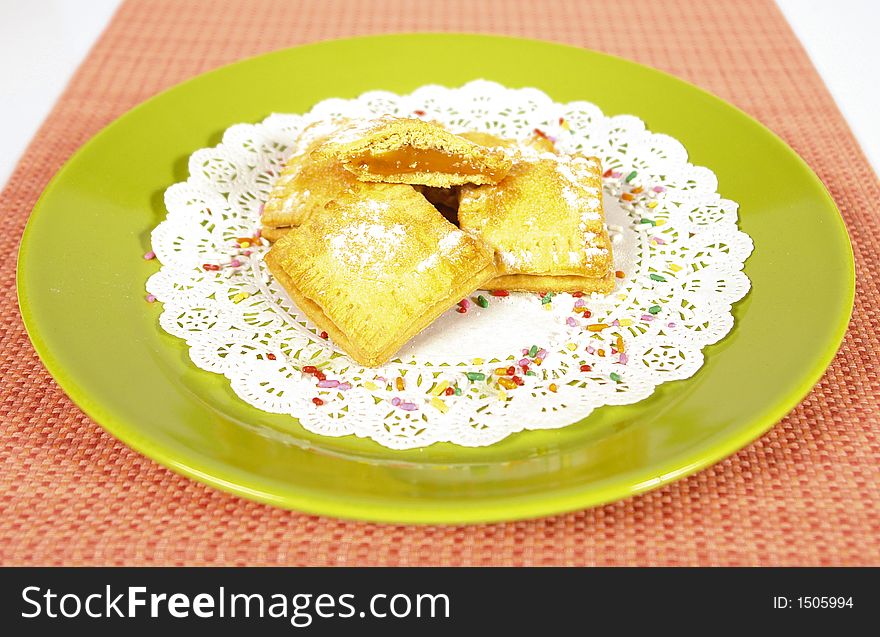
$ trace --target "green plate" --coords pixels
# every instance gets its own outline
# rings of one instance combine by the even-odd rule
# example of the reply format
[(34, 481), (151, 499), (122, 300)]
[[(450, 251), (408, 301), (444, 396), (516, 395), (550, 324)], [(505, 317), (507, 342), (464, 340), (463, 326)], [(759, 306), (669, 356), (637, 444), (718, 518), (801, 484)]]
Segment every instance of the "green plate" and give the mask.
[[(122, 116), (87, 143), (55, 177), (34, 209), (19, 254), (18, 286), (23, 318), (38, 353), (60, 385), (84, 411), (122, 441), (173, 470), (244, 497), (309, 512), (382, 521), (462, 523), (539, 516), (596, 505), (639, 493), (698, 471), (747, 445), (790, 411), (820, 377), (843, 337), (854, 299), (854, 265), (846, 228), (827, 191), (805, 163), (774, 134), (729, 104), (689, 84), (652, 69), (600, 53), (537, 41), (472, 35), (424, 34), (371, 37), (327, 42), (275, 52), (213, 71), (166, 91)], [(602, 408), (582, 422), (560, 430), (523, 432), (490, 447), (469, 449), (441, 443), (421, 450), (393, 451), (357, 437), (323, 438), (304, 431), (293, 418), (263, 413), (237, 399), (224, 377), (199, 370), (189, 360), (184, 342), (163, 332), (158, 324), (159, 307), (144, 303), (144, 282), (159, 266), (143, 260), (151, 230), (165, 215), (162, 194), (169, 185), (186, 179), (187, 158), (194, 150), (219, 143), (221, 132), (234, 123), (259, 121), (272, 112), (303, 112), (327, 96), (352, 97), (374, 88), (406, 93), (425, 83), (459, 85), (476, 78), (492, 79), (510, 87), (536, 86), (558, 101), (589, 100), (609, 114), (632, 113), (643, 119), (651, 130), (672, 135), (685, 145), (693, 162), (715, 170), (721, 194), (740, 203), (741, 225), (757, 246), (745, 268), (754, 289), (735, 308), (736, 328), (722, 342), (706, 349), (706, 364), (692, 379), (664, 384), (648, 399), (631, 406)]]

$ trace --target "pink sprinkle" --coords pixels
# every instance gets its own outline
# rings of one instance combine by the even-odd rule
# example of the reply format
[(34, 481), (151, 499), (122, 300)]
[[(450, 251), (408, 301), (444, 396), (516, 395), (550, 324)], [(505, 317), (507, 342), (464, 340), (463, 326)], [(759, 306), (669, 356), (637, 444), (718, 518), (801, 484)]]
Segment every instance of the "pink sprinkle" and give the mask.
[(401, 399), (397, 397), (393, 397), (391, 401), (391, 405), (396, 406), (400, 405), (401, 401)]
[(522, 350), (522, 354), (524, 355), (528, 355), (529, 351), (529, 349), (527, 348), (523, 348)]
[(376, 377), (376, 380), (382, 383), (387, 383), (387, 379), (384, 377), (378, 376), (380, 377)]
[(145, 297), (146, 302), (150, 303), (154, 303), (156, 301), (156, 297), (152, 294), (147, 294)]
[[(258, 228), (255, 233), (254, 236), (255, 239), (260, 239), (261, 237), (261, 228)], [(260, 212), (262, 215), (262, 206)]]
[(619, 320), (615, 319), (612, 323), (611, 325), (617, 327), (621, 326), (620, 325)]
[(548, 354), (547, 350), (542, 348), (537, 353), (537, 357), (542, 359), (546, 358)]
[(660, 193), (665, 191), (666, 190), (665, 187), (661, 186), (655, 186), (652, 188), (653, 192)]
[(527, 366), (531, 364), (531, 360), (524, 358), (518, 361), (518, 365), (521, 367), (523, 366)]
[(668, 328), (673, 328), (677, 327), (677, 324), (674, 322), (669, 322), (667, 325)]
[(614, 171), (611, 173), (611, 177), (614, 178), (618, 178), (622, 176), (622, 173), (618, 171)]
[(324, 380), (318, 382), (317, 387), (324, 388), (335, 388), (339, 387), (340, 383), (338, 380)]
[(656, 237), (652, 237), (652, 241), (659, 245), (666, 245), (666, 241), (664, 239), (654, 236)]
[(347, 382), (343, 382), (338, 385), (337, 389), (342, 390), (342, 391), (349, 390), (352, 388), (351, 384)]
[(649, 322), (654, 320), (653, 316), (649, 314), (644, 314), (640, 317), (642, 321)]
[(470, 301), (467, 299), (462, 299), (459, 303), (458, 305), (464, 309), (468, 309), (470, 306)]
[(414, 403), (410, 402), (401, 402), (399, 406), (401, 410), (409, 411), (413, 411), (418, 410), (418, 406)]
[(619, 363), (622, 364), (626, 365), (628, 362), (628, 355), (625, 353), (621, 353), (619, 356)]
[(143, 255), (143, 259), (146, 260), (151, 260), (155, 258), (156, 256), (154, 252), (152, 251), (148, 251)]
[(572, 317), (568, 317), (566, 321), (567, 326), (575, 327), (578, 325), (576, 320)]
[(584, 299), (582, 298), (577, 298), (574, 304), (575, 309), (576, 308), (585, 307), (586, 303)]
[[(264, 211), (265, 203), (261, 203), (258, 210), (258, 215), (262, 215)], [(258, 229), (256, 237), (257, 236), (259, 236), (260, 229), (259, 231)]]
[(587, 346), (586, 351), (589, 354), (594, 354), (596, 350), (595, 349), (593, 346)]
[(232, 267), (240, 267), (243, 263), (237, 259), (232, 259), (230, 263), (231, 268)]
[(244, 256), (250, 256), (252, 253), (252, 251), (250, 250), (245, 250), (243, 253)]

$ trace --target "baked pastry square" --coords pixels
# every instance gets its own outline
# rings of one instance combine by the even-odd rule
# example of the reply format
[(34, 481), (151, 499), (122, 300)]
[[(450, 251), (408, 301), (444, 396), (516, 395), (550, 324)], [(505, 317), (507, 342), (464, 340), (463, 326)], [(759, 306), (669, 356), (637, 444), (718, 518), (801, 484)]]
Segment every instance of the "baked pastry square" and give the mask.
[(266, 256), (269, 269), (302, 311), (357, 362), (372, 367), (385, 363), (411, 338), (458, 301), (493, 277), (495, 273), (493, 253), (482, 244), (447, 221), (423, 196), (408, 185), (365, 184), (338, 197), (323, 212), (310, 216), (301, 226), (290, 231), (275, 243)]
[(606, 293), (611, 291), (614, 283), (611, 245), (605, 224), (602, 196), (601, 166), (598, 159), (584, 156), (558, 156), (548, 153), (541, 153), (516, 162), (507, 177), (496, 185), (464, 186), (460, 189), (458, 217), (460, 227), (475, 234), (496, 251), (499, 275), (487, 284), (491, 288), (532, 291), (577, 291)]
[(500, 149), (478, 144), (450, 132), (438, 123), (409, 118), (384, 117), (371, 122), (351, 124), (348, 130), (343, 129), (329, 140), (327, 150), (336, 155), (344, 167), (362, 181), (414, 184), (444, 188), (464, 184), (493, 184), (505, 177), (512, 163), (507, 154)]
[(304, 129), (296, 141), (297, 151), (289, 158), (270, 192), (262, 213), (263, 235), (272, 242), (289, 228), (300, 225), (313, 213), (322, 209), (332, 199), (358, 182), (352, 173), (344, 169), (336, 158), (321, 151), (330, 134), (349, 122), (344, 120), (336, 123), (320, 122)]

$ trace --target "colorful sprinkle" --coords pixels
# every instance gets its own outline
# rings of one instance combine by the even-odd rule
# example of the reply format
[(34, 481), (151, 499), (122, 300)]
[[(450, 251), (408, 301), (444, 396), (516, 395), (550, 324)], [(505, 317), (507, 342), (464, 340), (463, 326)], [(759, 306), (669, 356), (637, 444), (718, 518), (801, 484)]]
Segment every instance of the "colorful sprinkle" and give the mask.
[(323, 372), (319, 370), (313, 375), (320, 381), (326, 380), (326, 376)]
[(524, 373), (528, 376), (535, 376), (537, 375), (536, 372), (532, 371), (527, 371)]
[(538, 366), (540, 366), (543, 362), (543, 358), (539, 357), (536, 357), (534, 360), (534, 364)]
[(556, 393), (558, 389), (558, 386), (554, 383), (550, 383), (552, 384), (549, 384), (548, 388), (551, 392)]
[(655, 281), (662, 282), (666, 282), (667, 280), (663, 276), (653, 273), (649, 274), (649, 278)]
[(611, 176), (612, 176), (613, 172), (612, 169), (608, 169), (602, 174), (603, 178), (607, 178)]
[(528, 351), (528, 355), (533, 358), (537, 355), (538, 351), (538, 347), (536, 345), (532, 345)]
[(322, 331), (319, 335), (321, 339), (328, 339), (329, 337), (328, 333), (326, 331)]
[(425, 110), (418, 109), (413, 111), (414, 114), (420, 117), (424, 116), (427, 114)]
[(677, 326), (678, 325), (674, 322), (669, 322), (667, 325), (668, 328), (676, 328)]
[(618, 322), (620, 326), (627, 327), (633, 325), (633, 323), (632, 319), (622, 319)]
[(657, 314), (661, 311), (662, 307), (658, 305), (654, 305), (649, 308), (648, 307), (648, 312), (653, 315)]
[(476, 301), (478, 306), (482, 308), (486, 308), (490, 305), (489, 304), (488, 300), (482, 295), (478, 295), (477, 299)]
[(461, 388), (457, 387), (456, 387), (454, 391), (455, 396), (459, 396), (463, 393), (462, 392)]
[(204, 264), (203, 263), (202, 268), (207, 271), (218, 271), (221, 269), (219, 265), (213, 264)]
[(337, 389), (344, 391), (350, 390), (352, 387), (351, 383), (346, 382), (342, 382), (338, 385)]
[(403, 377), (397, 377), (395, 380), (395, 386), (398, 391), (402, 391), (405, 389), (406, 385), (405, 381)]
[(630, 191), (634, 194), (638, 194), (644, 191), (643, 187), (639, 186), (639, 187), (634, 188)]
[(324, 404), (324, 402), (321, 398), (317, 397), (315, 397), (311, 399), (313, 403), (317, 406), (320, 406)]
[(521, 367), (526, 367), (530, 364), (530, 360), (525, 358), (523, 358), (518, 361), (518, 365)]
[(438, 396), (446, 391), (447, 388), (449, 388), (450, 384), (447, 380), (443, 380), (431, 391), (431, 395)]
[(572, 317), (567, 317), (566, 322), (567, 325), (571, 327), (576, 327), (578, 324), (576, 320)]
[(432, 406), (442, 413), (448, 413), (449, 408), (444, 401), (437, 397), (431, 399), (430, 404)]
[(618, 334), (616, 340), (616, 347), (619, 352), (624, 352), (625, 350), (625, 344), (622, 336)]
[(314, 374), (318, 371), (316, 367), (311, 365), (307, 365), (303, 367), (302, 368), (302, 372), (308, 374)]
[(635, 197), (632, 194), (628, 193), (624, 193), (621, 195), (621, 199), (625, 201), (633, 201)]
[(571, 342), (567, 344), (566, 347), (569, 351), (576, 351), (577, 347), (577, 346), (575, 343)]
[(654, 186), (652, 189), (653, 192), (658, 193), (664, 192), (666, 190), (665, 187), (661, 186)]
[(630, 183), (637, 175), (637, 171), (633, 171), (628, 174), (624, 180), (626, 183)]
[(267, 353), (266, 357), (267, 357), (268, 360), (273, 360), (273, 361), (277, 359), (277, 356), (273, 353)]
[(599, 349), (597, 352), (598, 356), (603, 357), (605, 357), (606, 353), (604, 349)]
[(503, 376), (508, 375), (508, 373), (507, 368), (500, 367), (494, 369), (494, 374), (498, 376)]
[(653, 226), (657, 223), (653, 220), (646, 218), (641, 218), (639, 222), (641, 224), (649, 224)]
[(467, 309), (464, 307), (457, 307), (456, 310), (458, 313), (463, 314), (467, 312)]
[(401, 401), (402, 400), (398, 397), (394, 397), (391, 399), (391, 403), (393, 406), (397, 406), (400, 405)]
[(339, 386), (340, 382), (337, 380), (322, 380), (318, 382), (317, 386), (321, 388), (335, 388)]
[(619, 383), (621, 380), (621, 376), (615, 372), (612, 372), (609, 376), (611, 380), (612, 380)]
[(656, 236), (655, 236), (650, 239), (656, 244), (659, 245), (666, 245), (666, 241), (660, 237)]
[(678, 272), (680, 271), (684, 268), (683, 267), (677, 264), (673, 263), (668, 265), (669, 269), (670, 270), (674, 272)]
[(628, 362), (628, 355), (625, 353), (621, 352), (619, 356), (619, 363), (622, 364), (626, 365)]
[(506, 290), (494, 290), (490, 292), (491, 295), (497, 297), (505, 297), (509, 296), (509, 292)]
[(468, 309), (470, 305), (470, 301), (467, 299), (463, 299), (458, 302), (458, 306), (466, 310)]
[(588, 364), (584, 364), (580, 366), (580, 371), (583, 372), (588, 372), (592, 371), (592, 367)]
[(653, 316), (649, 314), (643, 314), (639, 319), (645, 322), (650, 322), (654, 320)]
[(517, 386), (520, 386), (524, 384), (524, 380), (519, 376), (514, 375), (511, 379)]
[(595, 332), (599, 332), (609, 327), (609, 325), (604, 323), (598, 323), (587, 326), (588, 331)]
[(498, 384), (505, 388), (510, 390), (515, 389), (518, 385), (510, 378), (503, 377), (498, 379)]
[(147, 294), (145, 297), (145, 301), (148, 303), (154, 303), (157, 299), (155, 295), (151, 294)]
[(366, 389), (373, 391), (379, 388), (377, 385), (371, 381), (365, 381), (363, 384)]
[(618, 171), (612, 171), (611, 176), (613, 178), (618, 178), (622, 176), (622, 173)]
[(152, 250), (147, 252), (143, 255), (143, 259), (146, 260), (150, 260), (155, 259), (156, 255), (155, 254)]
[(239, 267), (243, 264), (242, 263), (239, 259), (235, 258), (233, 258), (230, 263), (229, 265), (232, 267)]
[(251, 296), (249, 292), (242, 292), (235, 294), (232, 298), (233, 303), (237, 304)]
[(584, 293), (581, 291), (575, 291), (577, 292), (573, 292), (572, 295), (575, 298), (580, 298), (584, 296)]
[(455, 395), (456, 391), (457, 388), (453, 388), (454, 387), (447, 387), (444, 391), (445, 396), (450, 396)]
[(485, 380), (486, 377), (484, 373), (478, 372), (468, 372), (465, 374), (469, 381), (480, 381)]
[(402, 402), (399, 404), (399, 408), (406, 411), (414, 411), (419, 409), (415, 403), (409, 402)]
[(626, 276), (624, 272), (620, 270), (616, 270), (618, 271), (615, 271), (615, 277), (619, 279), (623, 279)]
[(651, 201), (647, 203), (647, 207), (651, 209), (656, 208), (658, 204), (658, 202), (656, 201)]

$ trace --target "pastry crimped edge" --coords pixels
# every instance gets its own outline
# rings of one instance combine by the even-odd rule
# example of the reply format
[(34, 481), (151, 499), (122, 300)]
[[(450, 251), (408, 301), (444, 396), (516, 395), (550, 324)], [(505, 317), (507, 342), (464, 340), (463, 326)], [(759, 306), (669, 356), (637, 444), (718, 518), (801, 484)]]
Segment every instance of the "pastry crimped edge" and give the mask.
[(456, 302), (482, 286), (496, 274), (495, 265), (491, 263), (454, 289), (452, 294), (448, 295), (424, 311), (399, 338), (379, 352), (369, 352), (358, 346), (347, 337), (325, 313), (320, 305), (302, 295), (291, 278), (276, 260), (271, 251), (264, 257), (270, 271), (288, 293), (294, 302), (319, 329), (326, 331), (333, 341), (341, 347), (355, 361), (367, 367), (377, 367), (387, 362), (412, 338), (428, 326)]
[(602, 277), (592, 277), (580, 275), (545, 275), (523, 274), (502, 274), (489, 281), (486, 286), (490, 289), (502, 289), (512, 291), (545, 292), (559, 292), (610, 293), (614, 287), (614, 274), (610, 273)]

